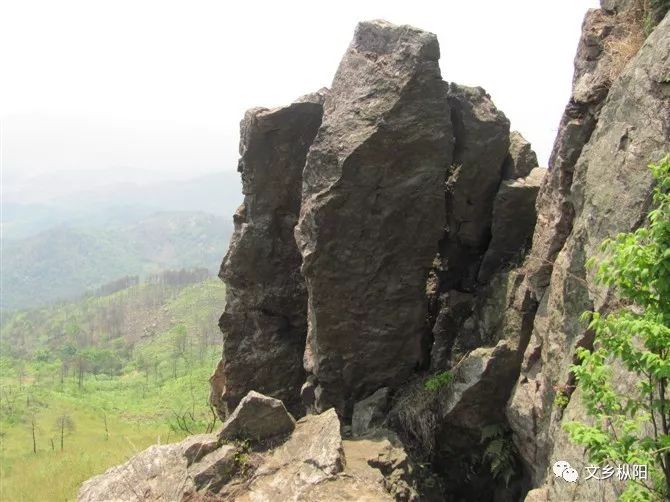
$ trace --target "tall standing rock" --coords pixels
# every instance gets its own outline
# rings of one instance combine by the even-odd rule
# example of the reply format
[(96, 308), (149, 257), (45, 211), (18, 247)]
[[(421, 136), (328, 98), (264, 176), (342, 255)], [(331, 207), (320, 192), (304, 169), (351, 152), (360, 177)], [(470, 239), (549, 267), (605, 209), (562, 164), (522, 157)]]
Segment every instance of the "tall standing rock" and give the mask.
[(241, 130), (239, 170), (242, 176), (244, 200), (234, 217), (235, 231), (219, 274), (226, 284), (226, 309), (219, 323), (223, 333), (223, 356), (211, 381), (211, 399), (221, 416), (225, 417), (251, 389), (282, 400), (291, 412), (301, 414), (299, 390), (304, 378), (302, 362), (306, 333), (307, 294), (300, 272), (301, 257), (294, 240), (293, 230), (298, 218), (301, 196), (302, 172), (308, 149), (321, 123), (324, 96), (322, 92), (307, 96), (286, 107), (274, 109), (256, 108), (248, 111), (241, 123)]
[(397, 26), (381, 21), (359, 23), (353, 41), (340, 64), (325, 106), (323, 123), (310, 150), (304, 172), (303, 201), (296, 237), (303, 259), (302, 269), (309, 293), (309, 333), (305, 356), (305, 368), (316, 376), (316, 407), (319, 411), (334, 405), (345, 417), (351, 414), (353, 403), (383, 386), (397, 387), (422, 362), (421, 340), (425, 330), (426, 305), (425, 292), (426, 278), (444, 227), (444, 184), (447, 166), (451, 163), (452, 135), (449, 106), (438, 63), (440, 49), (435, 35), (407, 26)]

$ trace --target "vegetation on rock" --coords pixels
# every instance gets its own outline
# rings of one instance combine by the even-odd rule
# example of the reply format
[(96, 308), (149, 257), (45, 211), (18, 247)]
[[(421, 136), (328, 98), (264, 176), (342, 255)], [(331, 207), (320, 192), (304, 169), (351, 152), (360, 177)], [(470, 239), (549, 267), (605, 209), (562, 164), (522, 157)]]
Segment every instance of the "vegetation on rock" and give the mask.
[[(650, 165), (656, 183), (653, 193), (653, 209), (649, 214), (649, 225), (630, 233), (621, 234), (602, 243), (603, 259), (590, 259), (590, 265), (597, 265), (596, 278), (601, 284), (614, 287), (625, 306), (605, 316), (593, 311), (584, 316), (590, 319), (589, 329), (596, 333), (593, 351), (582, 347), (577, 353), (581, 363), (572, 367), (588, 413), (593, 420), (589, 423), (572, 422), (565, 425), (573, 441), (586, 447), (592, 461), (600, 464), (611, 463), (643, 464), (649, 466), (650, 480), (648, 484), (633, 480), (629, 482), (621, 500), (665, 500), (670, 492), (670, 156), (657, 163)], [(630, 379), (621, 379), (621, 373), (629, 375)], [(621, 382), (626, 380), (630, 383), (621, 388)]]

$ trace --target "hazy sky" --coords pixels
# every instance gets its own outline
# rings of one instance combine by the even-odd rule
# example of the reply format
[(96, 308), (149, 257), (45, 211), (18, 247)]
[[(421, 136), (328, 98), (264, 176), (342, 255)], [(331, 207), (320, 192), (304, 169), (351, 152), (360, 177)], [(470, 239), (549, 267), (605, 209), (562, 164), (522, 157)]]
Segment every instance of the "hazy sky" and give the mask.
[(128, 168), (172, 172), (184, 175), (236, 167), (238, 124), (245, 109), (254, 106), (278, 106), (323, 86), (328, 86), (359, 20), (378, 18), (427, 29), (438, 35), (442, 51), (441, 68), (445, 80), (484, 87), (517, 128), (533, 143), (542, 164), (546, 162), (559, 120), (570, 91), (573, 59), (585, 10), (598, 6), (597, 0), (433, 1), (409, 0), (309, 1), (196, 1), (4, 0), (0, 8), (0, 107), (3, 175), (6, 183), (22, 175), (65, 170)]

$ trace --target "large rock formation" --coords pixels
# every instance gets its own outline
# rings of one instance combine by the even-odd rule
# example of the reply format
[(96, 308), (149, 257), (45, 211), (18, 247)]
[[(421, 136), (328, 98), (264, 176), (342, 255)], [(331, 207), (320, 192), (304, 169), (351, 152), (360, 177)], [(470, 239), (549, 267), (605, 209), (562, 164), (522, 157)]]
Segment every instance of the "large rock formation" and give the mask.
[(257, 108), (248, 111), (241, 123), (239, 170), (242, 176), (244, 200), (234, 217), (235, 229), (228, 252), (222, 264), (220, 276), (227, 285), (225, 311), (220, 321), (223, 337), (223, 354), (221, 362), (211, 380), (212, 401), (223, 419), (249, 390), (253, 389), (283, 400), (290, 411), (302, 415), (302, 407), (297, 390), (304, 380), (302, 362), (307, 326), (306, 320), (307, 296), (300, 270), (301, 259), (293, 237), (293, 230), (299, 214), (302, 171), (307, 152), (321, 122), (324, 93), (320, 92), (301, 99), (289, 106), (272, 110)]
[[(574, 397), (563, 414), (552, 407), (555, 389), (574, 386), (569, 373), (576, 345), (588, 346), (592, 340), (577, 319), (585, 309), (608, 310), (612, 294), (595, 286), (584, 265), (602, 239), (639, 226), (648, 207), (651, 180), (645, 166), (668, 149), (670, 114), (668, 83), (668, 18), (662, 22), (627, 66), (621, 60), (622, 46), (631, 47), (637, 20), (634, 4), (613, 0), (587, 14), (577, 54), (572, 96), (563, 116), (548, 169), (539, 169), (530, 145), (517, 133), (510, 133), (508, 120), (483, 89), (443, 83), (437, 61), (440, 52), (434, 35), (406, 26), (398, 27), (379, 21), (361, 23), (336, 75), (321, 114), (320, 94), (280, 110), (250, 112), (243, 126), (242, 167), (246, 200), (236, 219), (236, 233), (221, 271), (229, 289), (229, 302), (221, 323), (224, 333), (224, 357), (213, 379), (213, 397), (223, 415), (253, 388), (283, 399), (291, 411), (301, 413), (300, 394), (311, 412), (333, 408), (348, 423), (357, 401), (356, 433), (373, 426), (392, 424), (444, 477), (452, 496), (516, 501), (529, 486), (533, 497), (569, 498), (546, 472), (557, 451), (578, 463), (579, 451), (570, 447), (560, 427), (563, 416), (583, 417), (584, 411)], [(482, 459), (486, 448), (482, 428), (497, 428), (509, 446), (512, 437), (525, 469), (517, 469), (508, 488)], [(296, 492), (272, 492), (282, 456), (257, 488), (258, 497), (304, 497)], [(451, 371), (451, 383), (437, 392), (425, 389), (427, 373)], [(591, 500), (595, 494), (577, 484), (578, 499)], [(382, 417), (390, 395), (392, 403), (389, 418)], [(289, 471), (302, 479), (319, 474)]]
[(406, 26), (396, 26), (380, 21), (359, 23), (353, 40), (338, 69), (325, 108), (323, 122), (308, 155), (304, 173), (302, 206), (296, 237), (303, 259), (302, 271), (307, 284), (309, 333), (304, 366), (317, 378), (316, 410), (334, 406), (343, 416), (351, 416), (353, 402), (383, 386), (398, 387), (421, 363), (426, 311), (424, 285), (444, 227), (444, 206), (443, 183), (451, 161), (452, 135), (448, 103), (438, 64), (439, 48), (435, 35)]
[[(228, 286), (228, 303), (221, 321), (224, 338), (223, 358), (212, 380), (212, 399), (223, 417), (252, 388), (282, 399), (293, 414), (304, 412), (297, 398), (301, 395), (307, 410), (321, 411), (334, 405), (342, 417), (351, 418), (353, 404), (385, 386), (394, 391), (420, 368), (438, 369), (454, 364), (454, 355), (483, 345), (481, 337), (463, 333), (463, 323), (472, 316), (480, 291), (486, 288), (493, 273), (513, 261), (528, 240), (534, 224), (533, 203), (540, 175), (521, 180), (503, 180), (505, 173), (527, 175), (536, 156), (518, 132), (510, 135), (509, 122), (483, 89), (443, 83), (438, 65), (439, 49), (435, 35), (410, 27), (375, 21), (360, 24), (339, 68), (321, 114), (324, 92), (309, 96), (288, 107), (276, 110), (252, 109), (242, 122), (241, 167), (246, 201), (236, 216), (236, 230), (220, 274)], [(295, 230), (296, 246), (289, 236), (299, 207), (300, 217)], [(426, 299), (426, 280), (432, 268), (431, 293)], [(297, 362), (300, 353), (307, 377)]]
[(616, 65), (615, 56), (608, 48), (625, 42), (629, 34), (626, 24), (614, 12), (594, 8), (586, 14), (574, 64), (575, 69), (571, 96), (563, 114), (549, 162), (549, 174), (540, 191), (537, 203), (537, 228), (534, 234), (531, 254), (525, 266), (526, 276), (534, 298), (539, 300), (548, 284), (554, 261), (572, 228), (574, 216), (574, 209), (570, 195), (575, 165), (592, 134), (604, 101), (607, 96), (612, 79), (612, 68)]
[[(571, 230), (566, 236), (555, 261), (535, 319), (531, 342), (525, 354), (522, 371), (507, 412), (519, 450), (536, 486), (547, 483), (543, 490), (549, 500), (590, 500), (615, 498), (615, 484), (607, 488), (598, 483), (579, 481), (575, 487), (555, 482), (547, 470), (551, 462), (559, 458), (580, 466), (588, 464), (581, 449), (571, 446), (560, 426), (566, 418), (584, 420), (585, 412), (577, 394), (573, 395), (565, 412), (552, 404), (557, 389), (571, 390), (573, 382), (569, 370), (577, 346), (590, 346), (592, 338), (578, 318), (584, 310), (608, 311), (614, 305), (611, 290), (594, 285), (592, 273), (585, 271), (585, 258), (598, 254), (598, 244), (605, 238), (634, 229), (641, 224), (648, 209), (651, 180), (646, 164), (660, 158), (670, 149), (670, 93), (668, 83), (670, 71), (670, 17), (666, 16), (612, 84), (607, 94), (596, 117), (592, 117), (593, 131), (586, 142), (581, 137), (568, 142), (566, 136), (570, 120), (564, 119), (555, 150), (573, 151), (574, 178), (567, 191), (574, 216)], [(593, 20), (611, 16), (610, 22), (617, 23), (615, 16), (598, 10), (589, 14), (584, 28), (585, 32), (576, 63), (577, 77), (585, 63), (580, 59), (584, 54), (584, 39), (591, 32)], [(557, 227), (537, 224), (534, 242), (549, 243), (546, 233), (554, 234)], [(577, 78), (575, 92), (587, 93), (595, 90)], [(548, 222), (548, 206), (540, 206), (540, 221)], [(541, 201), (547, 199), (549, 187), (545, 186)], [(601, 70), (607, 63), (604, 55), (599, 62)], [(566, 164), (559, 164), (551, 169), (562, 169)], [(540, 252), (547, 248), (540, 244)]]

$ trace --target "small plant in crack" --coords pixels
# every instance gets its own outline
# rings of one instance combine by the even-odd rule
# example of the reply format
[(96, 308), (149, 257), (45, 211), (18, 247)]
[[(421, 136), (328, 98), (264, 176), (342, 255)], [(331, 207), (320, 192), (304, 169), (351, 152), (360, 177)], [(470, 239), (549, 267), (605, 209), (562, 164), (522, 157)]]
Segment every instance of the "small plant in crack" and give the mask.
[(494, 479), (505, 482), (506, 487), (517, 471), (517, 453), (516, 448), (510, 436), (510, 432), (507, 427), (501, 424), (493, 424), (483, 428), (481, 432), (481, 443), (486, 445), (482, 457), (484, 461), (489, 465), (490, 472)]
[(452, 372), (448, 371), (437, 373), (427, 379), (424, 385), (425, 389), (431, 391), (435, 392), (439, 390), (453, 382), (454, 377)]

